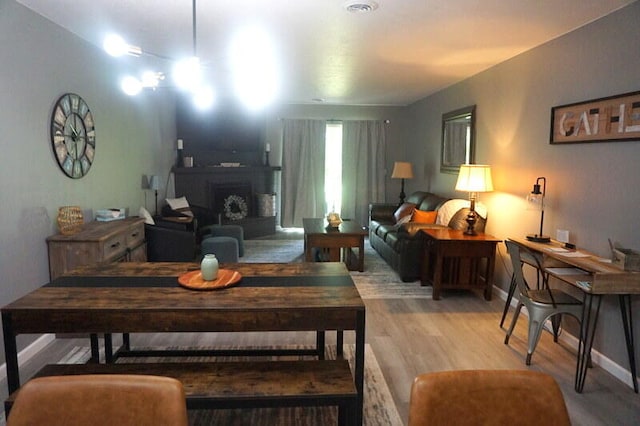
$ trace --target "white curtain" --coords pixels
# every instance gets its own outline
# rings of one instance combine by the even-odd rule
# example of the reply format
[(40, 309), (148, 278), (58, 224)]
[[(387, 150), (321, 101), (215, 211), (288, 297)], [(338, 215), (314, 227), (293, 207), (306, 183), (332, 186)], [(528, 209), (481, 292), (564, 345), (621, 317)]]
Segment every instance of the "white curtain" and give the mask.
[(324, 182), (326, 120), (302, 120), (284, 119), (283, 124), (283, 141), (281, 226), (286, 227), (302, 227), (302, 218), (311, 217), (323, 217), (325, 212), (325, 205)]
[(382, 121), (343, 121), (343, 159), (342, 178), (343, 184), (341, 217), (351, 218), (364, 225), (368, 223), (368, 209), (369, 203), (384, 201), (385, 193), (385, 166), (386, 124)]

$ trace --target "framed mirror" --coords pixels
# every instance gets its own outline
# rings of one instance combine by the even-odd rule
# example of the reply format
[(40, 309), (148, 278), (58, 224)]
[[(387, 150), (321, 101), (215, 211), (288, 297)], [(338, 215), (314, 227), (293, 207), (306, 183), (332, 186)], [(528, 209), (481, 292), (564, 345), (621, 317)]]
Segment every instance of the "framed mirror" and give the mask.
[(473, 105), (443, 114), (442, 119), (442, 138), (440, 171), (446, 173), (459, 173), (460, 165), (474, 163), (475, 148), (475, 112), (476, 106)]

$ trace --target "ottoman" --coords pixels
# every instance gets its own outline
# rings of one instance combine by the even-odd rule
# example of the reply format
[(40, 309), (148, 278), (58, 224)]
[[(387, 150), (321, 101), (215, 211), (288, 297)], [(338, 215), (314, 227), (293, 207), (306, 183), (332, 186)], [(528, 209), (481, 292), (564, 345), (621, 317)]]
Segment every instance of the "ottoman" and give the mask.
[(216, 236), (214, 237), (206, 237), (201, 243), (201, 253), (203, 257), (206, 254), (215, 254), (219, 262), (238, 262), (239, 254), (238, 241), (235, 237), (221, 236)]

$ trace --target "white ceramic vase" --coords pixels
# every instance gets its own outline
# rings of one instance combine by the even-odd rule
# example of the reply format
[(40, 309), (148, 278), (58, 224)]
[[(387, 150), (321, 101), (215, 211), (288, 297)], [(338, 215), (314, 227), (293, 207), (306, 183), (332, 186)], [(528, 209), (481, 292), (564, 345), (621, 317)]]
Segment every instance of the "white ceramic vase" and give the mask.
[(218, 274), (219, 266), (217, 258), (214, 254), (206, 254), (202, 260), (201, 265), (201, 272), (203, 280), (208, 281), (212, 281), (216, 279)]

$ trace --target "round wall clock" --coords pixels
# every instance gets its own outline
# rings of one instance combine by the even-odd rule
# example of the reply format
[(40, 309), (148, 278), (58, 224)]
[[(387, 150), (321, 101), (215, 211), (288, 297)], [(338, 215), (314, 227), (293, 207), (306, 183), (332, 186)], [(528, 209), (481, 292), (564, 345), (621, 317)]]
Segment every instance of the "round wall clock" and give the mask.
[(51, 139), (54, 155), (62, 171), (68, 176), (75, 179), (81, 178), (87, 174), (94, 160), (95, 152), (95, 134), (94, 121), (90, 110), (86, 102), (78, 94), (66, 93), (58, 99), (53, 110), (51, 121)]

